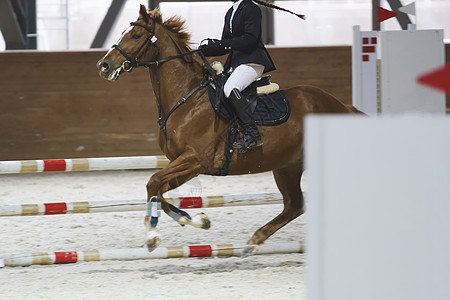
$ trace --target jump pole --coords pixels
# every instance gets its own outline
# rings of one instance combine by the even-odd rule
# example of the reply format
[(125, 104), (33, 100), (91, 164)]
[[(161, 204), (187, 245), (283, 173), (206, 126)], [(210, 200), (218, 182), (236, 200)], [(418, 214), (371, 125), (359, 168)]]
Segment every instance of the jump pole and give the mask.
[[(115, 249), (108, 249), (88, 251), (52, 252), (6, 255), (0, 258), (0, 267), (8, 267), (38, 265), (65, 264), (81, 262), (116, 260), (138, 260), (195, 257), (221, 257), (242, 256), (242, 252), (246, 245), (226, 244), (219, 244), (215, 245), (199, 245), (168, 247), (158, 247), (152, 253), (145, 248)], [(302, 241), (296, 242), (286, 242), (274, 244), (265, 244), (259, 247), (255, 255), (277, 254), (300, 253), (304, 253), (304, 245)]]
[(165, 156), (131, 156), (129, 157), (115, 157), (93, 158), (58, 159), (36, 160), (10, 161), (0, 161), (0, 174), (34, 173), (49, 172), (62, 172), (85, 171), (119, 170), (132, 169), (158, 169), (167, 166), (169, 162)]
[[(0, 206), (0, 217), (49, 215), (62, 214), (91, 213), (110, 212), (139, 211), (145, 211), (146, 199), (143, 200), (115, 200), (93, 201), (65, 202), (33, 204), (24, 204), (6, 205)], [(165, 198), (171, 203), (181, 209), (239, 206), (255, 205), (276, 204), (282, 203), (282, 195), (279, 193), (263, 193), (259, 194), (224, 195), (218, 196), (186, 197), (181, 197)]]

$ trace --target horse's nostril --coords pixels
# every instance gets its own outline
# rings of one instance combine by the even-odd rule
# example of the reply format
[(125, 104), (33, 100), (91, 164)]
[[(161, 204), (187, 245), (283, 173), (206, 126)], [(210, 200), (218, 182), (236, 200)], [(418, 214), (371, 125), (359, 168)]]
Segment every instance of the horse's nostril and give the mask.
[(110, 68), (108, 63), (106, 62), (102, 62), (101, 67), (101, 71), (104, 72), (108, 71), (109, 69)]

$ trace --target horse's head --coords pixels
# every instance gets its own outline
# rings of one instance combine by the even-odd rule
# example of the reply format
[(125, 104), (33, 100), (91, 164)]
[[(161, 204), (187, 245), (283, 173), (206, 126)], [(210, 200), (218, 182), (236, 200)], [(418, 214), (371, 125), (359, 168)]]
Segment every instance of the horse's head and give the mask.
[(155, 18), (150, 16), (145, 6), (141, 4), (140, 9), (139, 16), (136, 22), (132, 22), (130, 27), (123, 32), (122, 35), (116, 44), (107, 52), (103, 58), (98, 61), (97, 66), (101, 78), (111, 81), (114, 81), (118, 79), (120, 74), (124, 71), (130, 72), (140, 61), (152, 61), (156, 59), (157, 53), (157, 47), (152, 47), (156, 43), (155, 30), (156, 22)]

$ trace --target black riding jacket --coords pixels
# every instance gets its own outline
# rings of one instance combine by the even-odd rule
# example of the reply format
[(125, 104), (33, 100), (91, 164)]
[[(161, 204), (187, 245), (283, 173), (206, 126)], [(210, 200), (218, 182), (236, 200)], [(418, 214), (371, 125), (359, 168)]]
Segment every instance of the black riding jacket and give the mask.
[(262, 17), (260, 7), (250, 0), (244, 0), (238, 7), (233, 17), (232, 30), (234, 32), (230, 32), (230, 21), (233, 9), (232, 6), (228, 11), (225, 16), (224, 26), (221, 40), (227, 45), (231, 47), (231, 50), (224, 66), (226, 72), (232, 67), (234, 69), (241, 64), (254, 63), (260, 64), (265, 66), (264, 74), (265, 73), (276, 69), (274, 64), (270, 56), (261, 40), (261, 21)]

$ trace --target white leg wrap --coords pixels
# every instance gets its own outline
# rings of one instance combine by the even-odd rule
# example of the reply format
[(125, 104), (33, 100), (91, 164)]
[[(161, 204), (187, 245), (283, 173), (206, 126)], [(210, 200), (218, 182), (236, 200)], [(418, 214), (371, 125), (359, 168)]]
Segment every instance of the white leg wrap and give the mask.
[(157, 202), (157, 197), (155, 196), (151, 198), (150, 202), (147, 202), (146, 207), (146, 216), (150, 217), (150, 226), (155, 228), (158, 222), (158, 218), (159, 218), (161, 214), (160, 209), (161, 211), (161, 203), (159, 202)]

